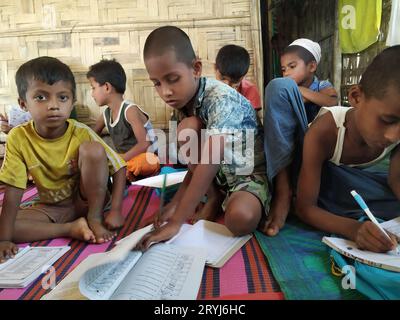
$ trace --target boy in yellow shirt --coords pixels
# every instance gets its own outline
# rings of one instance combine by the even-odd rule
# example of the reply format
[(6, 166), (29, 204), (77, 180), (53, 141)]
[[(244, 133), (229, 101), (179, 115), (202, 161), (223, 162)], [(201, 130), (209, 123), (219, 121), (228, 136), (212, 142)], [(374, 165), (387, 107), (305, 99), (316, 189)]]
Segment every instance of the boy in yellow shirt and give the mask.
[[(30, 112), (32, 120), (11, 130), (7, 141), (5, 158), (0, 173), (0, 181), (6, 184), (3, 206), (0, 218), (0, 263), (15, 255), (18, 249), (15, 243), (36, 241), (60, 237), (69, 237), (94, 243), (102, 243), (110, 240), (116, 235), (112, 229), (122, 226), (123, 222), (121, 212), (123, 193), (125, 182), (125, 162), (110, 148), (87, 126), (69, 118), (76, 97), (74, 76), (68, 66), (57, 59), (49, 57), (39, 57), (23, 64), (16, 73), (16, 82), (18, 90), (20, 106)], [(26, 186), (28, 174), (32, 176), (39, 193), (39, 201), (29, 208), (18, 209)], [(113, 176), (112, 200), (110, 214), (103, 220), (103, 206), (108, 201), (107, 186), (109, 175)]]

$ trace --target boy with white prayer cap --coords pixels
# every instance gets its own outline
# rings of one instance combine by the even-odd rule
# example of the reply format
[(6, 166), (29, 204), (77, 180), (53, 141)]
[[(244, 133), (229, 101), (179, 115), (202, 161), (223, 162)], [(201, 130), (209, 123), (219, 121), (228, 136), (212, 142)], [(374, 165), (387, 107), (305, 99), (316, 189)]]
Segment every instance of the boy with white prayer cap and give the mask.
[(270, 236), (275, 236), (283, 226), (291, 206), (295, 191), (301, 161), (292, 155), (301, 154), (304, 134), (307, 128), (306, 124), (311, 123), (314, 119), (322, 106), (337, 106), (337, 92), (329, 81), (320, 81), (315, 74), (321, 58), (321, 49), (318, 43), (308, 39), (302, 38), (294, 41), (285, 49), (281, 57), (282, 78), (273, 79), (266, 88), (265, 95), (264, 134), (264, 148), (266, 159), (266, 168), (268, 181), (272, 190), (272, 198), (269, 216), (267, 220), (261, 228), (264, 233)]
[(318, 43), (305, 38), (301, 38), (292, 42), (284, 51), (281, 57), (281, 68), (283, 77), (287, 77), (292, 78), (297, 84), (304, 101), (308, 124), (312, 121), (318, 113), (321, 106), (333, 106), (337, 105), (337, 93), (332, 84), (327, 80), (320, 81), (315, 74), (321, 59), (321, 49)]

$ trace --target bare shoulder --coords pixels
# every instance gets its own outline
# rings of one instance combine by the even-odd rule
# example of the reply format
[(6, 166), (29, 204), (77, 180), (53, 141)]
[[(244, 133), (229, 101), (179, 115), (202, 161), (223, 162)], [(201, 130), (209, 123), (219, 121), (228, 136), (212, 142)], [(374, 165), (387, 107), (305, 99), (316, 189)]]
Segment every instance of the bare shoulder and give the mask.
[(310, 126), (306, 134), (305, 139), (307, 142), (315, 145), (315, 147), (321, 148), (321, 152), (322, 151), (327, 155), (333, 154), (336, 145), (338, 130), (332, 114), (331, 112), (327, 112), (316, 119), (313, 122)]
[(126, 117), (127, 121), (131, 122), (140, 122), (144, 124), (148, 121), (147, 117), (136, 104), (131, 104), (126, 110)]

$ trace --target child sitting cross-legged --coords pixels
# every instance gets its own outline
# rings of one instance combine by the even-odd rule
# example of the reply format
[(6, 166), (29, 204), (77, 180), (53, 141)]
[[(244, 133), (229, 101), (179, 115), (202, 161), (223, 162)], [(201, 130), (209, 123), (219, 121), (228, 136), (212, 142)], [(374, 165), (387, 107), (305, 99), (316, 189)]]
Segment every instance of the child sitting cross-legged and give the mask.
[[(74, 76), (68, 66), (55, 58), (47, 57), (39, 57), (23, 64), (16, 73), (16, 81), (21, 108), (30, 112), (32, 120), (10, 130), (6, 145), (6, 154), (0, 173), (0, 181), (6, 185), (2, 211), (0, 215), (0, 263), (13, 256), (19, 251), (15, 243), (36, 241), (62, 237), (69, 237), (93, 243), (101, 243), (111, 240), (115, 235), (114, 229), (122, 226), (124, 220), (121, 214), (123, 193), (125, 185), (125, 162), (110, 148), (87, 126), (69, 118), (76, 97)], [(28, 207), (18, 209), (27, 183), (28, 175), (32, 176), (39, 194), (39, 201)], [(107, 185), (110, 174), (113, 178), (111, 209), (107, 217), (103, 218), (103, 208), (110, 198), (107, 192)]]

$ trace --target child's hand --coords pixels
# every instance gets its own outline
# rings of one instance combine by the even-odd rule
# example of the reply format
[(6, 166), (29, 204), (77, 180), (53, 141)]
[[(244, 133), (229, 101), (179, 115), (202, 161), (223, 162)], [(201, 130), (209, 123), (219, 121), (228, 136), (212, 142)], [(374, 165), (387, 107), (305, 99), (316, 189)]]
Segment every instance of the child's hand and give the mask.
[(144, 251), (148, 249), (152, 243), (156, 243), (168, 240), (170, 239), (178, 233), (180, 229), (181, 225), (181, 223), (176, 222), (172, 220), (171, 220), (166, 223), (166, 224), (159, 228), (145, 235), (139, 242), (136, 246), (136, 249), (139, 250)]
[(12, 258), (17, 254), (19, 249), (18, 248), (15, 244), (9, 241), (0, 241), (0, 263), (3, 263), (10, 258)]
[(11, 130), (11, 126), (9, 125), (7, 116), (1, 113), (0, 114), (0, 131), (7, 133)]
[(395, 237), (391, 235), (392, 241), (387, 238), (385, 234), (383, 234), (375, 224), (370, 221), (362, 223), (358, 229), (356, 234), (355, 241), (359, 248), (365, 250), (376, 252), (386, 252), (395, 249), (397, 245), (397, 242)]
[(163, 223), (169, 220), (173, 215), (176, 209), (177, 204), (170, 203), (169, 204), (165, 206), (162, 212), (162, 214), (158, 209), (154, 216), (154, 222), (153, 222), (156, 229), (160, 227)]

